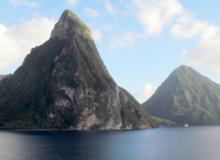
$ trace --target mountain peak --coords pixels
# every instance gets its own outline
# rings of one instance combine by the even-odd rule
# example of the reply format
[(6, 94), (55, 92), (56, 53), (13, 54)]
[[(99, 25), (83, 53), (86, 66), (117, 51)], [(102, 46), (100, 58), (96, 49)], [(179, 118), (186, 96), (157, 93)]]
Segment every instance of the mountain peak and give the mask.
[(186, 80), (187, 82), (190, 78), (191, 80), (194, 79), (196, 77), (201, 77), (200, 73), (197, 72), (197, 71), (190, 67), (185, 65), (182, 65), (180, 66), (173, 71), (169, 77), (175, 77), (179, 79), (181, 81)]
[(17, 69), (14, 74), (10, 75), (0, 81), (0, 128), (21, 128), (29, 129), (33, 128), (40, 129), (62, 129), (87, 130), (98, 129), (102, 130), (115, 129), (140, 129), (154, 127), (154, 122), (141, 105), (126, 91), (118, 86), (112, 78), (102, 61), (94, 42), (91, 38), (89, 29), (75, 14), (68, 10), (63, 12), (52, 33), (51, 38), (42, 45), (35, 48), (26, 57), (22, 66)]
[(64, 10), (61, 16), (62, 18), (64, 16), (75, 17), (75, 15), (71, 10), (65, 9), (67, 10)]
[(205, 76), (201, 74), (192, 68), (185, 66), (181, 66), (171, 73), (171, 74), (158, 88), (154, 95), (150, 99), (144, 103), (146, 110), (150, 112), (154, 116), (155, 116), (173, 121), (180, 125), (189, 124), (191, 125), (220, 124), (220, 86)]
[(75, 37), (75, 35), (78, 35), (86, 39), (91, 39), (91, 32), (87, 26), (82, 22), (78, 16), (71, 11), (69, 10), (65, 10), (59, 19), (59, 20), (56, 24), (51, 34), (51, 38), (58, 38), (63, 39), (71, 37)]
[(194, 71), (194, 69), (190, 67), (185, 65), (182, 65), (178, 67), (174, 72), (185, 72)]

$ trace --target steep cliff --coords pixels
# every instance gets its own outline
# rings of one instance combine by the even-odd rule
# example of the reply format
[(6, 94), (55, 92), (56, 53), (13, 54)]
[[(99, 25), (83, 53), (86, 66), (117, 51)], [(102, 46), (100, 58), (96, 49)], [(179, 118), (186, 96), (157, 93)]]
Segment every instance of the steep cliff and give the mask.
[(96, 129), (139, 129), (152, 127), (153, 123), (151, 117), (146, 113), (141, 105), (127, 92), (123, 89), (117, 86), (104, 65), (100, 57), (93, 40), (90, 31), (87, 27), (75, 14), (70, 11), (66, 10), (60, 18), (52, 32), (50, 39), (42, 45), (32, 49), (31, 53), (27, 55), (22, 65), (16, 70), (14, 74), (6, 77), (0, 83), (0, 126), (3, 128), (16, 128), (71, 129), (83, 130)]

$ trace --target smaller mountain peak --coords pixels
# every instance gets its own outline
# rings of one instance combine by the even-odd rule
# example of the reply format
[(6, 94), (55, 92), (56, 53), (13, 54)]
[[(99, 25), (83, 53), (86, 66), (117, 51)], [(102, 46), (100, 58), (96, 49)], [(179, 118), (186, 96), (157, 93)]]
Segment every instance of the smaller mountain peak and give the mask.
[(175, 80), (177, 83), (178, 81), (178, 85), (179, 83), (181, 84), (188, 85), (194, 83), (195, 81), (199, 81), (199, 80), (204, 78), (201, 74), (192, 68), (191, 67), (184, 65), (182, 65), (176, 69), (172, 72), (168, 78), (171, 82), (171, 79), (173, 84)]
[(91, 33), (88, 27), (82, 22), (78, 16), (71, 11), (69, 10), (65, 10), (62, 14), (55, 26), (51, 34), (51, 38), (53, 38), (57, 37), (61, 39), (64, 39), (72, 36), (79, 35), (86, 39), (91, 39)]
[(186, 80), (186, 81), (192, 78), (193, 77), (195, 76), (193, 75), (197, 75), (195, 70), (194, 69), (190, 67), (185, 65), (182, 65), (177, 68), (169, 75), (168, 79), (170, 82), (171, 80), (173, 84), (174, 82), (174, 81), (179, 83), (179, 82), (183, 83), (182, 82)]
[(183, 73), (194, 72), (195, 70), (194, 69), (190, 67), (185, 65), (182, 65), (180, 66), (174, 70), (174, 73)]
[(179, 66), (177, 69), (180, 70), (186, 70), (193, 69), (191, 67), (184, 65)]

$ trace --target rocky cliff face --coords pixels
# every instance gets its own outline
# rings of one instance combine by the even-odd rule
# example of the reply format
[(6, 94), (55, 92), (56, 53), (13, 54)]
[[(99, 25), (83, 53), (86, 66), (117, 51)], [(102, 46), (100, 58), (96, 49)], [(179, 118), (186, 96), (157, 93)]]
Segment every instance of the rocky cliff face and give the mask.
[(93, 40), (91, 39), (90, 31), (80, 19), (70, 11), (65, 11), (60, 18), (52, 32), (50, 39), (41, 46), (34, 48), (31, 52), (25, 59), (23, 64), (18, 68), (14, 74), (6, 77), (0, 83), (0, 126), (4, 128), (38, 128), (75, 129), (79, 130), (98, 129), (139, 129), (152, 127), (153, 123), (150, 116), (146, 113), (141, 105), (127, 92), (123, 89), (117, 86), (104, 65), (100, 57)]
[(147, 101), (144, 104), (145, 109), (149, 111), (152, 115), (163, 118), (168, 119), (177, 123), (178, 124), (182, 125), (186, 123), (192, 125), (220, 124), (220, 86), (207, 78), (203, 76), (196, 71), (189, 67), (185, 66), (181, 66), (174, 71), (167, 79), (158, 89), (154, 95)]
[(7, 75), (0, 75), (0, 82), (5, 76)]

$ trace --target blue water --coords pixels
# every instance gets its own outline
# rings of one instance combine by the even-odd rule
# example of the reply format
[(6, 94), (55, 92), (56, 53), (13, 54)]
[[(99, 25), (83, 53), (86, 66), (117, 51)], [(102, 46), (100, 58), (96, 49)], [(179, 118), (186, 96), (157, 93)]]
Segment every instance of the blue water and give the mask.
[(166, 128), (150, 129), (138, 131), (113, 131), (105, 132), (107, 131), (95, 132), (38, 132), (0, 131), (0, 159), (3, 160), (220, 160), (220, 127), (216, 126), (211, 126), (209, 127), (199, 127), (177, 128)]

